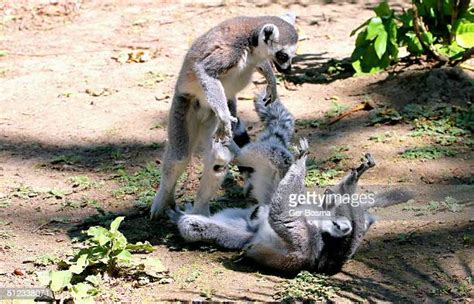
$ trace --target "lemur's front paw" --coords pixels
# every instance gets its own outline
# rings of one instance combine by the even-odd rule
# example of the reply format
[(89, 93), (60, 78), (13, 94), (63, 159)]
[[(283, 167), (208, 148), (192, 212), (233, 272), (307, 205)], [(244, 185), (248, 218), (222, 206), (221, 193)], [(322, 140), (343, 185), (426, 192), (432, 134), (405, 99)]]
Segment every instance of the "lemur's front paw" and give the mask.
[(228, 143), (232, 140), (233, 136), (232, 129), (232, 122), (238, 122), (237, 118), (233, 117), (234, 116), (229, 116), (229, 118), (224, 120), (221, 120), (220, 124), (216, 132), (215, 138), (216, 142), (221, 140), (224, 144)]
[(264, 105), (267, 106), (277, 100), (277, 94), (276, 87), (268, 86), (267, 85), (266, 92), (266, 93), (263, 99)]

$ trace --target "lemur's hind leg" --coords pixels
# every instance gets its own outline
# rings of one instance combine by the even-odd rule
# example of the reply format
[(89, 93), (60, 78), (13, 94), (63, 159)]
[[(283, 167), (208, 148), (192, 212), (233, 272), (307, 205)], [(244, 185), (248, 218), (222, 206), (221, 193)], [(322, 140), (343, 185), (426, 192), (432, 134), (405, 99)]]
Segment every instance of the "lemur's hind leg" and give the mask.
[(220, 141), (218, 142), (212, 142), (211, 148), (206, 153), (204, 160), (204, 170), (201, 178), (200, 187), (194, 203), (193, 214), (199, 214), (208, 216), (210, 213), (209, 206), (209, 202), (215, 195), (222, 183), (228, 170), (228, 166), (233, 157), (229, 149)]
[(351, 194), (355, 192), (359, 178), (369, 169), (375, 166), (375, 161), (370, 153), (365, 154), (361, 164), (356, 168), (351, 170), (351, 172), (344, 177), (339, 184), (331, 188), (331, 192), (338, 194)]
[(370, 168), (374, 167), (375, 165), (375, 161), (371, 154), (370, 153), (366, 153), (363, 158), (361, 163), (358, 168), (354, 169), (357, 171), (357, 176), (359, 179), (361, 175)]
[(161, 169), (161, 178), (158, 191), (154, 199), (151, 209), (151, 219), (161, 215), (165, 209), (170, 207), (174, 207), (175, 203), (174, 197), (176, 182), (186, 168), (189, 162), (196, 143), (196, 137), (192, 128), (195, 123), (193, 118), (189, 113), (191, 105), (191, 100), (186, 96), (175, 96), (170, 111), (168, 130), (168, 143), (163, 157), (163, 161)]
[(207, 121), (204, 123), (198, 136), (204, 148), (204, 152), (203, 156), (204, 164), (203, 174), (201, 178), (200, 185), (194, 204), (192, 212), (194, 214), (199, 214), (208, 216), (210, 213), (209, 206), (209, 202), (215, 195), (223, 181), (227, 172), (229, 163), (231, 162), (234, 156), (224, 142), (220, 141), (216, 141), (212, 138), (215, 132), (218, 123), (217, 119), (214, 115), (210, 115)]
[(242, 249), (245, 245), (252, 237), (253, 233), (247, 231), (241, 227), (233, 227), (224, 220), (219, 220), (195, 214), (186, 214), (178, 209), (173, 210), (169, 210), (168, 213), (172, 222), (176, 223), (181, 236), (186, 240), (190, 242), (197, 242), (199, 241), (217, 244), (225, 248), (232, 249)]

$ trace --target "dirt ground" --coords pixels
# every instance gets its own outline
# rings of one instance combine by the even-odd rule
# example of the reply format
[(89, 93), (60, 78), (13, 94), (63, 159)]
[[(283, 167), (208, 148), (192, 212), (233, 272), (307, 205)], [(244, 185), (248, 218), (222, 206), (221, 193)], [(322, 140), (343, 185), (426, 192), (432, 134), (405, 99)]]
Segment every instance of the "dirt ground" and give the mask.
[[(151, 283), (139, 288), (130, 281), (108, 286), (98, 300), (106, 302), (122, 301), (133, 302), (174, 300), (259, 301), (276, 301), (282, 284), (291, 279), (265, 270), (247, 261), (239, 262), (235, 253), (200, 244), (184, 244), (167, 220), (151, 222), (135, 188), (125, 190), (123, 172), (132, 176), (150, 164), (154, 168), (159, 164), (166, 137), (166, 120), (175, 81), (183, 57), (193, 39), (224, 19), (240, 15), (278, 15), (290, 10), (296, 12), (300, 39), (294, 74), (286, 79), (280, 77), (279, 92), (284, 103), (298, 120), (296, 137), (305, 135), (311, 142), (311, 158), (317, 161), (333, 156), (335, 147), (344, 147), (342, 156), (335, 160), (339, 176), (356, 164), (363, 153), (372, 152), (378, 165), (365, 175), (361, 183), (366, 190), (376, 186), (380, 194), (389, 193), (383, 207), (372, 208), (379, 220), (371, 229), (359, 251), (340, 273), (328, 279), (338, 289), (331, 299), (337, 302), (473, 302), (474, 235), (473, 182), (474, 166), (472, 144), (454, 146), (455, 155), (426, 160), (400, 157), (405, 149), (432, 144), (432, 137), (409, 137), (413, 124), (407, 122), (368, 125), (371, 113), (362, 110), (326, 127), (314, 125), (338, 104), (352, 107), (363, 101), (400, 110), (407, 104), (447, 103), (463, 108), (474, 102), (473, 74), (467, 69), (429, 70), (420, 65), (405, 69), (399, 68), (372, 76), (352, 77), (331, 70), (331, 63), (350, 56), (354, 42), (349, 32), (372, 15), (370, 3), (291, 4), (287, 6), (270, 3), (250, 4), (228, 1), (223, 5), (158, 3), (154, 1), (106, 0), (53, 5), (46, 1), (0, 1), (0, 51), (6, 51), (0, 59), (0, 286), (38, 286), (35, 272), (44, 268), (30, 262), (43, 255), (62, 256), (71, 251), (71, 238), (91, 223), (103, 225), (105, 216), (92, 218), (99, 211), (128, 216), (122, 228), (129, 241), (148, 241), (157, 249), (150, 255), (159, 257), (170, 272), (172, 282), (168, 284)], [(262, 88), (262, 81), (256, 74), (254, 83), (239, 95), (239, 116), (246, 121), (253, 135), (260, 129), (251, 99), (254, 93)], [(179, 201), (192, 200), (199, 175), (199, 165), (194, 165), (180, 184)], [(143, 62), (125, 62), (129, 50), (144, 50)], [(232, 189), (216, 201), (232, 204)], [(147, 195), (158, 186), (154, 178)], [(25, 275), (13, 274), (18, 267)]]

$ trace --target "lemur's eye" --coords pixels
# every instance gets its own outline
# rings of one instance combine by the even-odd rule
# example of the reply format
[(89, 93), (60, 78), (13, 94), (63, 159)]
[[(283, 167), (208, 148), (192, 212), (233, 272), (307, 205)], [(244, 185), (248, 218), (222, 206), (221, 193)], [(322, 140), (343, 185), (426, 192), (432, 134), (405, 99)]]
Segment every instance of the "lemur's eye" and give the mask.
[(280, 62), (284, 62), (288, 61), (289, 57), (288, 54), (285, 53), (281, 51), (280, 51), (276, 53), (276, 59)]

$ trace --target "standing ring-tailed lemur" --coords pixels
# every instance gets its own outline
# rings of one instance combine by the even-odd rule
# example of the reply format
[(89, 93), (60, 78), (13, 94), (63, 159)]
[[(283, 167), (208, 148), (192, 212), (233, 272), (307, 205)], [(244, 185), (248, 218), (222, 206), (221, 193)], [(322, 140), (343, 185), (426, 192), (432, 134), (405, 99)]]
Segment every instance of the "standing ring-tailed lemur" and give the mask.
[[(277, 96), (275, 77), (272, 70), (271, 61), (281, 71), (289, 70), (292, 58), (295, 54), (298, 36), (294, 26), (295, 16), (288, 14), (282, 17), (267, 16), (263, 17), (238, 17), (223, 22), (200, 37), (193, 43), (184, 60), (176, 85), (169, 116), (167, 146), (163, 159), (160, 185), (151, 208), (151, 217), (156, 217), (165, 209), (175, 204), (174, 195), (177, 180), (184, 171), (192, 155), (199, 146), (204, 150), (204, 170), (201, 180), (201, 186), (194, 202), (193, 213), (209, 215), (209, 201), (217, 191), (225, 176), (228, 164), (233, 158), (231, 152), (223, 148), (232, 140), (232, 129), (236, 129), (236, 94), (244, 88), (250, 81), (252, 73), (257, 69), (266, 79), (268, 84), (266, 98), (267, 103), (271, 103)], [(219, 140), (214, 142), (213, 135)]]
[[(295, 272), (303, 269), (331, 274), (339, 272), (343, 265), (356, 251), (374, 219), (365, 211), (363, 206), (358, 204), (335, 204), (332, 198), (336, 195), (352, 195), (356, 189), (358, 180), (365, 171), (376, 164), (370, 154), (366, 155), (361, 165), (343, 178), (340, 183), (326, 191), (322, 204), (292, 204), (294, 196), (306, 194), (304, 182), (308, 142), (303, 138), (294, 163), (280, 182), (269, 205), (260, 205), (245, 209), (229, 208), (208, 217), (184, 213), (178, 209), (168, 211), (172, 221), (177, 224), (179, 231), (183, 238), (189, 241), (204, 241), (214, 243), (226, 248), (244, 250), (245, 255), (270, 268), (288, 272)], [(314, 212), (331, 211), (331, 217), (317, 217), (297, 211), (309, 210), (312, 215)]]

